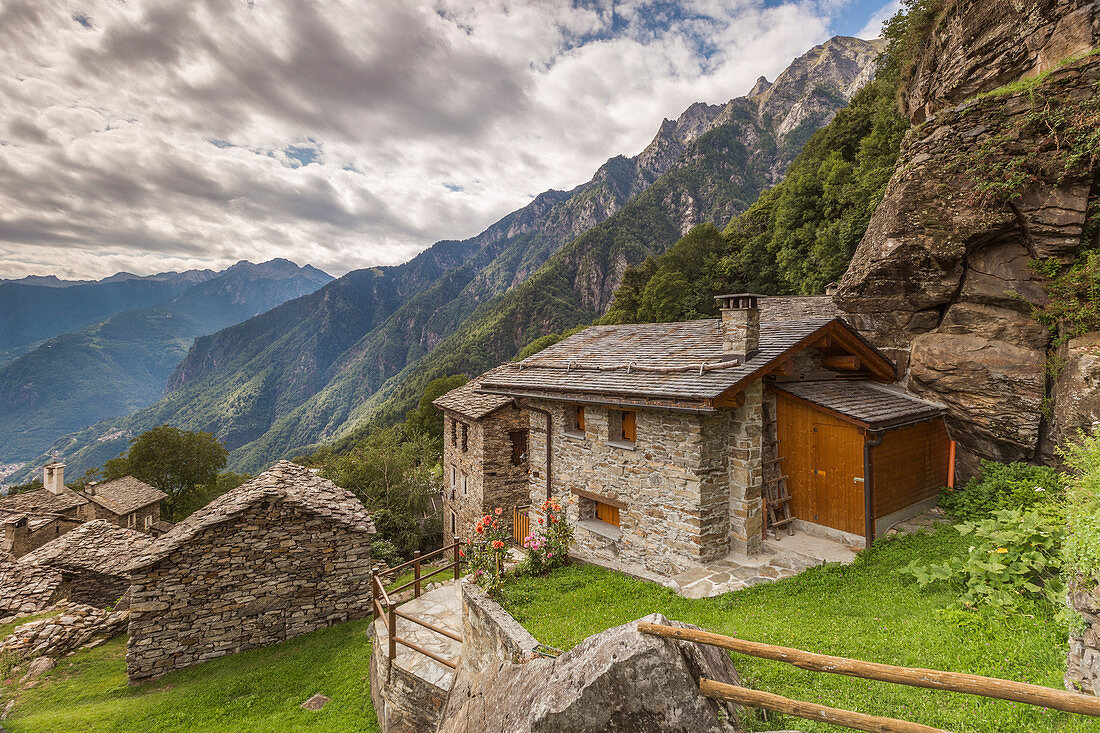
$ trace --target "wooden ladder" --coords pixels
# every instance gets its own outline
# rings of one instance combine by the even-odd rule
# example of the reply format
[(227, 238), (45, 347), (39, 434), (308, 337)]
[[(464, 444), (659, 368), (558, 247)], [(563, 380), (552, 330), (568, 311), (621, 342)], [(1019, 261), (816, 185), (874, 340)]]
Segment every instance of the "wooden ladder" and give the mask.
[(790, 514), (790, 497), (787, 486), (787, 475), (783, 474), (782, 463), (786, 458), (778, 456), (778, 428), (774, 407), (765, 400), (763, 406), (764, 433), (763, 438), (763, 495), (765, 513), (763, 527), (763, 535), (766, 540), (769, 530), (779, 540), (779, 528), (786, 526), (788, 535), (794, 535), (793, 524), (794, 517)]

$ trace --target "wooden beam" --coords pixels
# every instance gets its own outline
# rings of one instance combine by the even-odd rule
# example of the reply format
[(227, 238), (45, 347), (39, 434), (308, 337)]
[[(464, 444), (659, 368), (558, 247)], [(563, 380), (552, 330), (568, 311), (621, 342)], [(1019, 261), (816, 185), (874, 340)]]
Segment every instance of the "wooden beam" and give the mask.
[(775, 711), (801, 718), (873, 733), (950, 733), (944, 730), (906, 721), (864, 714), (786, 698), (778, 695), (701, 678), (699, 682), (699, 693), (708, 697)]
[(859, 357), (854, 355), (825, 355), (822, 359), (822, 366), (827, 369), (843, 371), (859, 371), (862, 367), (862, 363)]
[(740, 407), (744, 405), (746, 401), (746, 396), (744, 391), (740, 391), (735, 394), (731, 395), (724, 393), (714, 400), (715, 407)]
[(807, 670), (832, 673), (905, 685), (970, 694), (1022, 703), (1100, 718), (1100, 697), (1024, 683), (968, 674), (918, 668), (910, 668), (825, 655), (789, 648), (738, 639), (695, 629), (688, 629), (640, 622), (637, 629), (642, 632), (670, 638), (707, 644), (748, 655), (787, 663)]
[(571, 493), (589, 499), (620, 509), (627, 509), (628, 505), (622, 501), (584, 490), (575, 488), (571, 488)]

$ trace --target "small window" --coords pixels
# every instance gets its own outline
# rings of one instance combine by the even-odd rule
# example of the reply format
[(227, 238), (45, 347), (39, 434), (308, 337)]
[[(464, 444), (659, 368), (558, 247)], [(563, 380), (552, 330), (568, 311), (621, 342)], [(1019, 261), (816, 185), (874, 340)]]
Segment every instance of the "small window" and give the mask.
[(636, 413), (632, 411), (623, 411), (621, 414), (620, 427), (621, 425), (620, 435), (620, 439), (624, 442), (632, 443), (636, 441)]
[(450, 429), (450, 433), (451, 443), (452, 447), (457, 446), (457, 438), (458, 422), (453, 418), (449, 418), (448, 421)]
[(455, 466), (451, 466), (451, 470), (450, 481), (451, 487), (454, 488), (457, 484), (457, 470)]
[(516, 430), (509, 433), (511, 444), (512, 454), (511, 461), (513, 466), (520, 466), (526, 463), (527, 457), (527, 452), (528, 434), (527, 430)]
[(144, 519), (144, 527), (147, 529), (151, 528), (153, 523), (153, 519), (152, 515), (147, 515)]
[(464, 496), (467, 494), (468, 483), (466, 474), (462, 474), (461, 478), (461, 482)]
[(601, 521), (616, 527), (620, 527), (620, 517), (619, 508), (598, 501), (594, 501), (596, 518)]
[(132, 514), (127, 515), (127, 526), (132, 527), (136, 526), (136, 514), (130, 513)]
[(451, 529), (452, 539), (457, 533), (457, 517), (453, 510), (450, 514), (451, 525)]
[(465, 423), (461, 423), (461, 452), (467, 452), (468, 448), (468, 427)]
[(566, 413), (566, 419), (565, 432), (576, 437), (583, 437), (585, 433), (585, 408), (582, 406), (574, 406)]

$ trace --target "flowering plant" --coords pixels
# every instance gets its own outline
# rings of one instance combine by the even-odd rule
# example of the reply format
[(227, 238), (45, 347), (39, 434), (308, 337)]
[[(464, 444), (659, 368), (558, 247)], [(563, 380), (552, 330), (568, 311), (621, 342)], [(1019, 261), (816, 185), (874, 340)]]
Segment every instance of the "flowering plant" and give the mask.
[(573, 535), (573, 529), (568, 521), (565, 510), (555, 497), (551, 497), (539, 507), (544, 516), (538, 519), (538, 528), (522, 541), (527, 554), (523, 566), (523, 571), (530, 574), (537, 574), (565, 564), (568, 558), (568, 551)]
[(472, 572), (475, 582), (487, 592), (492, 593), (498, 589), (503, 579), (504, 569), (508, 554), (510, 539), (510, 533), (497, 517), (503, 513), (499, 507), (491, 514), (487, 514), (476, 523), (474, 529), (474, 539), (470, 546), (469, 561), (469, 568)]

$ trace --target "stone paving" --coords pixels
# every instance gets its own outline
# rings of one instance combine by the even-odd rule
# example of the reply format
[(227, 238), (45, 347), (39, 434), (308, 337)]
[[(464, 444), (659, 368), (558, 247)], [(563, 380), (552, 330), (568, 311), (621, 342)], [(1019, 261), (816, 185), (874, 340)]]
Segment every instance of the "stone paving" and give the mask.
[[(462, 603), (458, 582), (450, 581), (430, 589), (419, 597), (401, 604), (397, 609), (402, 613), (422, 620), (462, 636)], [(461, 656), (462, 644), (406, 619), (397, 618), (397, 638), (409, 641), (444, 659), (457, 663)], [(454, 680), (454, 672), (447, 667), (414, 650), (397, 643), (395, 663), (401, 668), (445, 691), (450, 690)], [(380, 619), (375, 622), (378, 634), (378, 641), (374, 653), (379, 654), (384, 665), (388, 655), (388, 634), (385, 626)]]
[[(779, 540), (769, 539), (764, 541), (761, 552), (751, 555), (732, 553), (724, 558), (671, 577), (669, 585), (682, 596), (693, 599), (711, 597), (796, 575), (809, 568), (829, 562), (851, 563), (857, 555), (857, 550), (843, 543), (810, 535), (803, 532), (796, 532), (793, 536), (782, 534)], [(932, 528), (947, 521), (942, 509), (936, 508), (890, 528), (884, 535), (910, 534)]]

